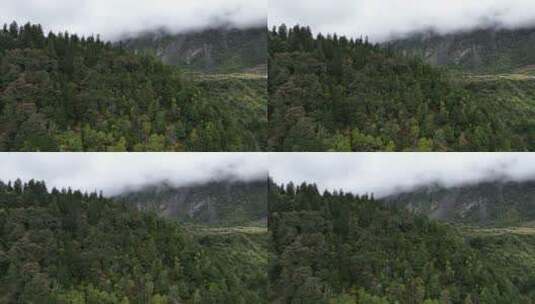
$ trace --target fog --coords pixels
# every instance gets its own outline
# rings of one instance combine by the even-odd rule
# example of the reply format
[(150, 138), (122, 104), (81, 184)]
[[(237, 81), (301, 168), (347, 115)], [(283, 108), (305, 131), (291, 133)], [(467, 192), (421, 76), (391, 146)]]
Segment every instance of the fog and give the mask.
[(403, 36), (416, 31), (422, 31), (433, 30), (440, 33), (444, 33), (474, 29), (480, 27), (495, 26), (509, 28), (522, 27), (535, 24), (535, 1), (529, 0), (450, 0), (446, 1), (412, 0), (337, 0), (333, 1), (313, 0), (271, 0), (269, 10), (269, 22), (270, 26), (282, 24), (293, 25), (298, 24), (311, 26), (315, 33), (336, 33), (354, 37), (369, 36), (371, 41), (381, 42), (392, 37)]
[(445, 186), (453, 186), (470, 183), (500, 179), (500, 180), (519, 181), (530, 179), (535, 179), (535, 153), (320, 153), (279, 153), (270, 155), (270, 174), (276, 183), (287, 183), (291, 181), (298, 184), (302, 182), (316, 183), (321, 190), (342, 190), (359, 194), (374, 193), (377, 198), (403, 190), (409, 190), (415, 187), (432, 183), (439, 183)]
[(45, 181), (49, 189), (53, 187), (60, 188), (70, 187), (84, 191), (103, 191), (104, 195), (115, 195), (125, 190), (165, 181), (177, 186), (213, 180), (226, 179), (248, 180), (262, 178), (267, 178), (267, 170), (266, 157), (259, 153), (0, 153), (0, 179), (5, 182), (19, 178), (25, 181), (32, 179)]
[(103, 191), (105, 195), (116, 195), (126, 190), (167, 181), (176, 186), (215, 180), (229, 179), (248, 180), (266, 178), (268, 173), (278, 183), (287, 183), (291, 181), (297, 184), (304, 182), (315, 183), (323, 190), (342, 190), (359, 194), (373, 193), (378, 197), (432, 183), (438, 183), (449, 186), (499, 179), (519, 181), (535, 178), (535, 153), (0, 153), (0, 180), (6, 181), (20, 178), (26, 181), (31, 179), (44, 180), (50, 188), (54, 187), (59, 188), (69, 187), (86, 191)]
[(267, 0), (138, 0), (134, 1), (126, 0), (1, 0), (0, 5), (0, 22), (9, 23), (14, 20), (20, 23), (41, 23), (46, 31), (67, 31), (81, 35), (101, 34), (105, 40), (115, 40), (125, 35), (130, 36), (140, 32), (161, 29), (175, 33), (224, 25), (236, 27), (265, 26), (267, 19)]

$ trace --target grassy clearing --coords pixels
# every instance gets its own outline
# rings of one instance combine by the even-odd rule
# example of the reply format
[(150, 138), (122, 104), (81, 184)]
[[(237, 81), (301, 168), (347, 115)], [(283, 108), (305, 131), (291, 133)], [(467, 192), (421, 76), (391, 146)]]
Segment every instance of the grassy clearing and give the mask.
[(535, 236), (535, 227), (509, 227), (505, 228), (466, 228), (466, 232), (471, 235), (486, 236), (496, 235), (494, 236), (512, 234), (515, 235), (520, 235)]
[(222, 227), (217, 227), (195, 226), (190, 226), (190, 230), (195, 233), (199, 233), (205, 235), (221, 235), (236, 234), (259, 235), (268, 233), (267, 228), (268, 227), (248, 226)]

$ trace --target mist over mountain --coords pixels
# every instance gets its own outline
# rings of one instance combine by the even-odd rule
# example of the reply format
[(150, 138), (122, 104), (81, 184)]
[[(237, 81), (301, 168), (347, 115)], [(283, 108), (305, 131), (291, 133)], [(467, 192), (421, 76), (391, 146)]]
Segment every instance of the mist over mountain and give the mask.
[(176, 187), (198, 183), (202, 184), (217, 177), (227, 180), (244, 181), (259, 179), (267, 175), (267, 158), (262, 154), (248, 153), (100, 153), (6, 153), (0, 157), (1, 170), (0, 179), (5, 180), (15, 180), (19, 178), (26, 182), (32, 179), (44, 180), (49, 187), (63, 188), (68, 187), (86, 192), (102, 190), (105, 197), (116, 196), (122, 193), (134, 191), (155, 183), (166, 181)]
[(504, 179), (491, 180), (454, 186), (446, 186), (436, 183), (420, 186), (413, 189), (390, 195), (382, 199), (386, 204), (401, 207), (405, 207), (417, 213), (426, 215), (431, 218), (445, 221), (469, 224), (501, 226), (508, 225), (517, 225), (535, 220), (535, 179), (523, 181), (512, 181)]
[(162, 28), (173, 34), (219, 26), (227, 24), (239, 28), (245, 28), (253, 26), (265, 26), (267, 15), (267, 0), (203, 0), (187, 1), (147, 0), (130, 1), (126, 0), (68, 0), (55, 0), (51, 3), (46, 1), (22, 0), (20, 1), (1, 1), (0, 6), (0, 21), (9, 22), (16, 20), (20, 22), (36, 22), (41, 23), (46, 31), (67, 31), (81, 35), (101, 34), (103, 39), (115, 41), (125, 35), (135, 36), (146, 31), (153, 31)]
[(409, 56), (415, 56), (424, 59), (427, 63), (444, 66), (474, 73), (493, 73), (514, 72), (524, 74), (532, 74), (535, 62), (535, 25), (518, 28), (507, 28), (497, 25), (489, 25), (469, 30), (445, 33), (441, 33), (434, 31), (423, 31), (414, 33), (402, 39), (395, 39), (387, 43), (391, 47)]
[(245, 180), (227, 178), (189, 184), (179, 186), (166, 182), (152, 184), (120, 194), (117, 199), (136, 206), (141, 210), (154, 212), (161, 216), (181, 222), (214, 225), (245, 225), (253, 223), (265, 223), (267, 216), (267, 178), (260, 178)]
[(292, 1), (278, 0), (271, 0), (269, 8), (269, 26), (277, 26), (283, 23), (290, 25), (298, 24), (311, 26), (315, 33), (343, 35), (354, 38), (368, 36), (371, 42), (383, 42), (389, 40), (394, 36), (403, 37), (415, 32), (432, 30), (442, 34), (472, 30), (496, 25), (508, 29), (515, 29), (535, 24), (535, 5), (533, 1), (525, 0), (500, 0), (486, 1), (468, 0), (464, 1), (386, 0), (338, 0), (335, 5), (329, 2), (318, 0), (296, 0)]
[(137, 36), (124, 39), (122, 43), (127, 48), (137, 53), (151, 54), (161, 59), (164, 63), (180, 67), (187, 70), (205, 72), (251, 72), (266, 73), (267, 57), (267, 34), (265, 26), (242, 28), (222, 25), (200, 30), (189, 31), (177, 34), (164, 29), (157, 31), (148, 31)]

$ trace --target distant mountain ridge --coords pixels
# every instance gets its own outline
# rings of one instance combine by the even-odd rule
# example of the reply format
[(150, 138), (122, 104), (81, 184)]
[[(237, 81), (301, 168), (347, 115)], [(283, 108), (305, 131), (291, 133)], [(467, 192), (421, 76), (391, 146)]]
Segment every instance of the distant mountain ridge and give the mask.
[(244, 225), (264, 221), (267, 217), (267, 179), (257, 179), (249, 181), (244, 181), (225, 179), (226, 180), (210, 181), (188, 185), (175, 186), (167, 182), (150, 185), (138, 190), (127, 192), (119, 196), (118, 199), (135, 205), (142, 210), (153, 211), (164, 217), (189, 223), (215, 225)]
[(445, 34), (439, 34), (431, 31), (416, 33), (407, 38), (394, 40), (387, 43), (392, 47), (407, 55), (420, 57), (430, 64), (445, 66), (475, 73), (498, 73), (531, 70), (535, 69), (535, 26), (516, 29), (507, 29), (496, 27), (490, 27), (461, 32)]
[(265, 27), (254, 27), (243, 29), (221, 27), (175, 34), (171, 34), (165, 31), (148, 32), (136, 37), (123, 40), (123, 46), (137, 53), (150, 53), (161, 59), (164, 63), (180, 67), (184, 69), (199, 72), (221, 73), (226, 72), (261, 72), (266, 71), (267, 61), (267, 31)]
[(417, 213), (426, 215), (431, 218), (451, 222), (481, 225), (514, 225), (535, 220), (535, 179), (521, 182), (496, 180), (451, 187), (447, 187), (436, 184), (425, 185), (410, 191), (406, 191), (388, 196), (381, 200), (389, 205), (403, 206)]

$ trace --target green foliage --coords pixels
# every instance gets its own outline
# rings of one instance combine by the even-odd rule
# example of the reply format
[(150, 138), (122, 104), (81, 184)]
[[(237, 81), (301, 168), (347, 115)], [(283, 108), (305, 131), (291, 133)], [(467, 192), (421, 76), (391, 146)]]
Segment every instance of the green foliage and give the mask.
[(459, 76), (442, 69), (433, 67), (419, 59), (403, 56), (387, 46), (372, 45), (365, 39), (350, 39), (334, 35), (313, 37), (310, 28), (296, 26), (290, 29), (282, 26), (269, 32), (269, 78), (268, 91), (269, 151), (347, 151), (349, 147), (353, 151), (535, 151), (535, 101), (534, 97), (535, 83), (531, 78), (516, 80), (500, 78), (481, 81)]
[(9, 151), (248, 151), (264, 149), (266, 128), (265, 111), (266, 98), (265, 85), (258, 80), (223, 78), (212, 87), (196, 76), (189, 80), (174, 68), (165, 65), (154, 57), (129, 53), (120, 44), (116, 46), (103, 42), (97, 37), (79, 37), (73, 34), (64, 33), (44, 35), (39, 25), (27, 24), (20, 27), (14, 22), (10, 29), (0, 30), (0, 133), (0, 150)]
[(116, 202), (93, 193), (85, 194), (69, 189), (48, 191), (43, 182), (30, 181), (25, 184), (18, 180), (14, 183), (0, 183), (0, 303), (63, 303), (67, 304), (164, 303), (206, 304), (217, 303), (265, 303), (267, 280), (265, 269), (267, 258), (265, 235), (249, 236), (240, 234), (208, 235), (203, 232), (192, 232), (174, 222), (162, 219), (153, 214), (139, 211), (129, 204)]
[[(278, 303), (381, 303), (418, 304), (445, 303), (460, 304), (472, 301), (476, 303), (532, 303), (533, 262), (531, 257), (527, 262), (519, 257), (531, 254), (518, 248), (526, 246), (528, 241), (512, 246), (498, 237), (492, 242), (485, 242), (450, 226), (413, 214), (404, 208), (389, 207), (380, 203), (367, 195), (359, 196), (341, 192), (325, 192), (321, 195), (314, 184), (278, 186), (270, 182), (269, 201), (269, 229), (272, 235), (273, 257), (270, 267), (271, 290), (269, 298)], [(531, 243), (535, 238), (526, 238)]]

